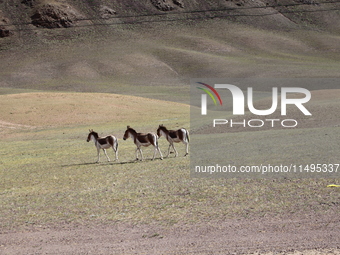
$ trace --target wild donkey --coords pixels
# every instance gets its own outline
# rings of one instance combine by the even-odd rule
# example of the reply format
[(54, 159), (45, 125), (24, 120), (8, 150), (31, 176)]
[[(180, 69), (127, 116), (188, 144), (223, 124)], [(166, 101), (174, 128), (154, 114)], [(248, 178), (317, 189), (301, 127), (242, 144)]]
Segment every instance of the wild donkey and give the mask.
[(184, 128), (183, 128), (176, 130), (169, 130), (162, 124), (161, 126), (160, 124), (157, 130), (157, 134), (160, 138), (163, 135), (167, 140), (169, 142), (168, 153), (166, 157), (168, 157), (170, 153), (170, 149), (171, 147), (174, 149), (175, 153), (175, 157), (179, 156), (178, 155), (178, 153), (174, 146), (174, 142), (176, 143), (183, 142), (186, 146), (186, 153), (184, 156), (188, 155), (189, 136), (189, 132)]
[(143, 155), (141, 150), (141, 146), (145, 146), (146, 147), (152, 145), (154, 146), (154, 154), (152, 160), (154, 160), (156, 153), (157, 150), (160, 154), (160, 158), (163, 159), (163, 158), (162, 154), (158, 146), (158, 138), (156, 134), (152, 133), (146, 133), (148, 134), (142, 133), (137, 133), (134, 129), (127, 125), (127, 129), (124, 134), (123, 139), (125, 140), (131, 137), (137, 147), (136, 152), (136, 160), (138, 160), (138, 152), (139, 150), (141, 157), (142, 162), (143, 160)]
[(98, 158), (96, 162), (97, 163), (99, 162), (100, 158), (100, 149), (104, 149), (103, 150), (109, 162), (110, 160), (105, 150), (111, 147), (112, 147), (115, 153), (115, 160), (118, 160), (118, 141), (116, 137), (111, 135), (104, 137), (99, 137), (98, 134), (91, 129), (87, 139), (87, 143), (88, 142), (91, 140), (93, 140), (97, 149), (97, 154)]

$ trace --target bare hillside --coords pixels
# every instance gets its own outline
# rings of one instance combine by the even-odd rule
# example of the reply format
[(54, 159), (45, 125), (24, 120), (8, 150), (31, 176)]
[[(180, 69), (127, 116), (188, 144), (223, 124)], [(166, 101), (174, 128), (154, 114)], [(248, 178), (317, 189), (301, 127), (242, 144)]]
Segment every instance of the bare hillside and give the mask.
[(49, 28), (86, 27), (97, 30), (104, 31), (112, 29), (106, 25), (148, 22), (159, 22), (173, 20), (185, 21), (209, 18), (221, 18), (246, 24), (261, 28), (284, 29), (300, 28), (333, 31), (339, 31), (340, 23), (339, 14), (340, 2), (327, 0), (285, 0), (281, 1), (273, 0), (214, 0), (210, 1), (166, 0), (161, 1), (155, 0), (136, 1), (132, 0), (123, 1), (91, 0), (83, 1), (77, 0), (73, 1), (67, 0), (17, 0), (13, 1), (3, 0), (0, 4), (0, 37), (5, 37), (18, 35), (25, 37), (34, 34), (38, 38), (42, 35), (36, 32), (35, 28)]
[(123, 1), (93, 0), (84, 1), (76, 0), (1, 0), (0, 5), (0, 58), (0, 88), (116, 93), (187, 102), (188, 94), (183, 85), (188, 85), (191, 78), (204, 77), (339, 77), (340, 25), (340, 1), (312, 0), (214, 0), (210, 1), (166, 0)]

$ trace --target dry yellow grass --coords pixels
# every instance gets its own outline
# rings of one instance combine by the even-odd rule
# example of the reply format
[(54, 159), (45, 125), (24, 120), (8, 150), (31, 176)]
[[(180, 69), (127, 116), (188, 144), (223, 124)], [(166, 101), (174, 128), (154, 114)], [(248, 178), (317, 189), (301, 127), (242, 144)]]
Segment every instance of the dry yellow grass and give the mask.
[(167, 118), (175, 116), (182, 117), (188, 116), (189, 112), (189, 106), (184, 104), (131, 96), (97, 93), (92, 94), (88, 93), (29, 93), (6, 95), (0, 95), (0, 99), (2, 106), (2, 110), (0, 113), (0, 126), (7, 127), (64, 127), (78, 125), (89, 125), (104, 124), (109, 122), (124, 123), (144, 122), (147, 121)]

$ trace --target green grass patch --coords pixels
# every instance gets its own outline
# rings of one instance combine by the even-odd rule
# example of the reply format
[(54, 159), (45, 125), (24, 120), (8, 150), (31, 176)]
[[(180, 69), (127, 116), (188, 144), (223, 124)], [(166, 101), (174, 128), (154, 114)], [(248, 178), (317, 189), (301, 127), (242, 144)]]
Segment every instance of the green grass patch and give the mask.
[[(96, 149), (92, 143), (86, 143), (81, 130), (76, 128), (50, 131), (41, 131), (38, 138), (35, 134), (29, 134), (27, 140), (14, 139), (10, 142), (3, 140), (0, 152), (3, 156), (1, 160), (0, 181), (1, 211), (0, 215), (1, 229), (14, 229), (31, 225), (44, 226), (54, 226), (62, 224), (90, 224), (123, 222), (173, 224), (180, 222), (188, 223), (229, 218), (260, 217), (296, 213), (326, 213), (337, 206), (340, 194), (338, 189), (327, 188), (326, 185), (336, 180), (311, 179), (301, 180), (254, 180), (222, 179), (214, 180), (190, 178), (189, 167), (189, 157), (181, 157), (184, 153), (184, 146), (177, 145), (180, 156), (174, 159), (172, 153), (169, 159), (150, 161), (154, 150), (150, 148), (142, 149), (147, 159), (143, 162), (135, 162), (135, 146), (131, 140), (124, 141), (120, 140), (119, 162), (107, 162), (103, 154), (101, 162), (95, 165)], [(160, 141), (161, 150), (165, 153), (167, 144), (164, 138)], [(113, 159), (113, 151), (108, 150), (108, 154)]]

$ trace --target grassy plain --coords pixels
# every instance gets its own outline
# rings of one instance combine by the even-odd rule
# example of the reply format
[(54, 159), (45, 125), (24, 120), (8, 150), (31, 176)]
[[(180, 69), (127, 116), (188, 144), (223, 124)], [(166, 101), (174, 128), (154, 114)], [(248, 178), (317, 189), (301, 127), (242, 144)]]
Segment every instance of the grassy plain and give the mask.
[[(229, 218), (274, 217), (289, 215), (327, 214), (336, 210), (339, 199), (339, 189), (327, 188), (327, 185), (338, 180), (312, 179), (255, 180), (249, 179), (213, 179), (191, 178), (189, 168), (189, 157), (183, 157), (184, 145), (177, 145), (180, 156), (175, 159), (172, 153), (168, 159), (150, 161), (153, 151), (150, 147), (143, 150), (147, 159), (143, 162), (135, 162), (135, 146), (131, 140), (124, 141), (121, 139), (127, 125), (131, 125), (139, 132), (154, 131), (160, 123), (173, 128), (188, 127), (189, 106), (179, 103), (119, 95), (95, 93), (59, 93), (41, 92), (31, 93), (1, 95), (1, 101), (5, 110), (1, 112), (1, 118), (5, 123), (1, 131), (1, 155), (0, 182), (1, 208), (0, 221), (2, 230), (10, 230), (71, 224), (76, 225), (113, 224), (118, 222), (133, 223), (155, 223), (166, 225), (180, 223), (196, 223)], [(103, 154), (100, 163), (96, 164), (96, 150), (93, 144), (85, 141), (90, 127), (104, 135), (112, 133), (119, 138), (119, 162), (107, 162)], [(229, 135), (231, 146), (237, 146), (236, 142), (241, 136), (255, 140), (259, 138), (257, 132), (243, 132)], [(260, 161), (266, 154), (273, 158), (281, 156), (273, 152), (253, 155)], [(293, 137), (311, 137), (302, 133), (309, 129), (293, 131)], [(257, 153), (252, 146), (243, 146), (246, 155)], [(167, 149), (167, 142), (162, 138), (159, 143), (164, 154)], [(280, 137), (281, 131), (272, 131), (275, 136)], [(113, 151), (108, 151), (109, 156), (113, 159)], [(327, 130), (314, 129), (313, 133)], [(261, 143), (266, 144), (266, 140), (261, 138)], [(266, 136), (265, 132), (259, 136)], [(243, 155), (229, 155), (241, 157)]]
[[(339, 77), (339, 35), (311, 30), (275, 31), (259, 29), (228, 21), (215, 19), (198, 22), (170, 23), (113, 26), (104, 33), (70, 28), (66, 37), (63, 29), (55, 31), (43, 30), (36, 31), (40, 41), (24, 45), (6, 50), (9, 45), (2, 45), (0, 69), (0, 99), (1, 103), (0, 120), (0, 217), (1, 231), (18, 232), (23, 229), (84, 226), (113, 225), (117, 223), (142, 225), (152, 223), (167, 226), (178, 223), (190, 226), (217, 224), (228, 219), (257, 219), (264, 220), (310, 218), (312, 223), (320, 216), (338, 215), (340, 193), (338, 188), (328, 188), (328, 184), (339, 184), (339, 179), (214, 179), (194, 178), (190, 177), (190, 157), (183, 157), (184, 145), (176, 145), (181, 157), (151, 161), (152, 148), (142, 149), (148, 160), (135, 163), (135, 146), (131, 140), (123, 141), (122, 136), (128, 124), (140, 132), (155, 131), (159, 123), (171, 128), (189, 127), (189, 90), (190, 78), (252, 78)], [(275, 160), (279, 163), (295, 160), (300, 163), (322, 158), (337, 160), (339, 125), (339, 94), (335, 91), (313, 94), (313, 99), (319, 99), (311, 107), (313, 118), (302, 122), (301, 128), (287, 131), (280, 129), (252, 132), (246, 130), (225, 134), (223, 130), (216, 133), (217, 139), (228, 138), (231, 147), (240, 149), (225, 152), (231, 163), (238, 161), (258, 164)], [(85, 142), (89, 129), (93, 129), (101, 135), (113, 134), (119, 138), (119, 162), (107, 162), (103, 154), (99, 164), (95, 164), (97, 151), (92, 143)], [(202, 137), (202, 143), (206, 144), (210, 128), (203, 125), (201, 130), (191, 130), (194, 138), (195, 133)], [(167, 149), (167, 142), (162, 138), (159, 143), (164, 154)], [(113, 159), (113, 152), (109, 150), (109, 156)]]

